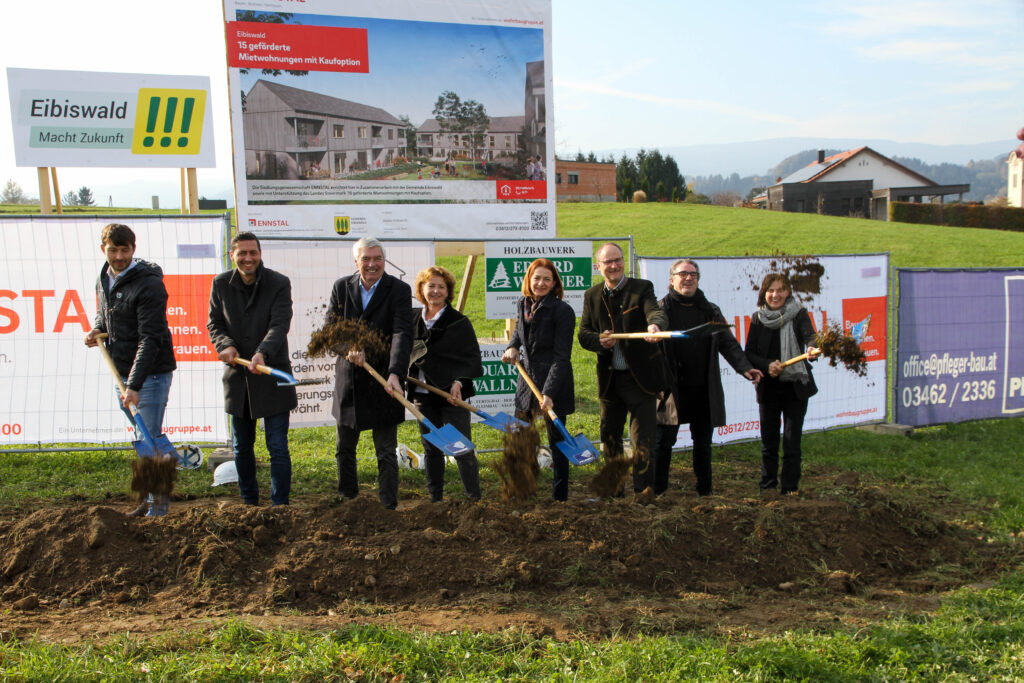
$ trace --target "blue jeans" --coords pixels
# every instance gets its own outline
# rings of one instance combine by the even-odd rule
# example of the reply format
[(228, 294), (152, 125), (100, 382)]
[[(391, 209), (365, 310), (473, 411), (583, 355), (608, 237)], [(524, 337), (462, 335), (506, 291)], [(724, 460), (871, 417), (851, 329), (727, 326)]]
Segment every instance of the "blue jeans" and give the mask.
[[(148, 376), (139, 392), (140, 399), (137, 408), (139, 416), (143, 421), (150, 434), (154, 438), (162, 434), (162, 424), (166, 408), (173, 375), (172, 371)], [(115, 387), (122, 412), (134, 423), (134, 419), (129, 411), (122, 406), (120, 390)], [(140, 435), (136, 432), (137, 440)]]
[[(291, 477), (291, 463), (288, 445), (289, 412), (264, 417), (265, 440), (270, 458), (271, 501), (273, 505), (289, 505)], [(234, 457), (241, 496), (246, 503), (255, 504), (259, 503), (259, 491), (256, 475), (255, 453), (254, 449), (257, 419), (233, 415), (231, 419)]]

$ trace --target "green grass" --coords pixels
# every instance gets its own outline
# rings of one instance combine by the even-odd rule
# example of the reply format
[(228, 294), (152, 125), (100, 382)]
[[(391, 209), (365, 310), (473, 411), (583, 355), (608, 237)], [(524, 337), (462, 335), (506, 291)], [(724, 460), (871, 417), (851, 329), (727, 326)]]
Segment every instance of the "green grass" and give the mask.
[(764, 681), (787, 680), (826, 681), (936, 681), (1019, 680), (1024, 674), (1024, 623), (1021, 619), (1024, 572), (1007, 575), (997, 586), (985, 590), (961, 589), (946, 597), (937, 613), (927, 617), (904, 616), (862, 628), (826, 633), (792, 631), (766, 636), (705, 637), (686, 635), (562, 642), (512, 629), (496, 634), (459, 633), (432, 635), (353, 624), (333, 631), (267, 630), (232, 621), (210, 632), (180, 631), (144, 640), (127, 634), (110, 642), (70, 647), (31, 639), (12, 639), (0, 645), (0, 667), (4, 680), (94, 681), (177, 680), (187, 681), (454, 680), (485, 681), (624, 681)]
[[(783, 680), (881, 681), (894, 680), (1020, 680), (1024, 675), (1024, 569), (1012, 566), (995, 588), (964, 588), (943, 596), (935, 614), (903, 614), (870, 624), (839, 624), (832, 631), (736, 632), (729, 636), (686, 635), (561, 642), (520, 631), (424, 635), (393, 628), (352, 626), (330, 631), (262, 630), (238, 621), (208, 631), (182, 631), (143, 640), (129, 635), (102, 644), (65, 646), (28, 638), (0, 641), (0, 679), (11, 680), (397, 680), (650, 680), (766, 681)], [(783, 253), (855, 253), (888, 251), (895, 267), (979, 267), (1020, 266), (1024, 235), (997, 231), (935, 227), (680, 204), (559, 204), (559, 237), (633, 236), (639, 254), (704, 256)], [(1024, 531), (1024, 500), (1019, 487), (1024, 478), (1024, 419), (973, 422), (922, 429), (907, 439), (847, 429), (807, 435), (804, 441), (806, 466), (857, 471), (867, 485), (883, 484), (911, 498), (925, 496), (996, 538)], [(127, 453), (0, 454), (0, 506), (9, 511), (53, 501), (102, 501), (109, 495), (124, 496)], [(315, 427), (291, 431), (296, 496), (327, 496), (334, 487), (333, 429)], [(570, 418), (570, 429), (598, 432), (592, 356), (577, 347), (574, 354), (579, 412)], [(484, 321), (482, 278), (478, 269), (466, 309), (480, 336), (502, 336), (503, 321)], [(209, 487), (208, 472), (182, 472), (179, 490), (187, 496), (232, 495)], [(715, 448), (715, 467), (734, 461), (757, 461), (756, 443)], [(367, 436), (360, 445), (359, 479), (366, 490), (375, 488), (376, 471)], [(400, 497), (410, 499), (425, 495), (422, 473), (402, 471)], [(498, 447), (497, 434), (478, 425), (471, 436), (480, 448)], [(498, 482), (491, 469), (481, 469), (485, 496), (496, 496)], [(414, 424), (401, 425), (399, 439), (415, 447), (419, 442)], [(445, 257), (438, 260), (462, 279), (465, 258)], [(457, 475), (450, 469), (448, 496), (458, 495)], [(589, 476), (594, 467), (573, 470), (575, 482)], [(577, 578), (570, 566), (563, 577), (567, 586)], [(260, 468), (261, 485), (267, 490), (267, 468)]]

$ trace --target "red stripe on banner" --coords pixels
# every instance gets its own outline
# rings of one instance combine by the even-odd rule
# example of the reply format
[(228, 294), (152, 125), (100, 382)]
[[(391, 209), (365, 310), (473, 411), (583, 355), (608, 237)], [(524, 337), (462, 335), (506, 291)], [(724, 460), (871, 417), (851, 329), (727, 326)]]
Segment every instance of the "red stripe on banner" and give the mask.
[(546, 189), (547, 185), (546, 181), (514, 180), (506, 181), (500, 180), (496, 182), (496, 197), (500, 200), (531, 199), (546, 199)]
[(354, 28), (309, 26), (252, 22), (228, 22), (226, 28), (229, 67), (245, 68), (369, 73), (367, 29)]

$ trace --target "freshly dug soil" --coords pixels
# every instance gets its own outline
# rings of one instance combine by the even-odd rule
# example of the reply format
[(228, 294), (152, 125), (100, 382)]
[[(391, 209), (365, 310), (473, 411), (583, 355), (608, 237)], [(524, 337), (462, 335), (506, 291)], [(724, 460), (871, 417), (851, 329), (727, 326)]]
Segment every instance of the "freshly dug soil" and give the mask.
[(756, 473), (752, 462), (734, 476), (716, 469), (716, 495), (697, 499), (686, 474), (672, 473), (677, 480), (665, 495), (599, 499), (588, 497), (589, 470), (573, 467), (569, 502), (555, 503), (542, 496), (518, 503), (489, 498), (475, 504), (458, 498), (431, 505), (403, 488), (399, 510), (383, 509), (368, 486), (357, 499), (340, 503), (294, 498), (293, 506), (272, 508), (243, 506), (237, 497), (174, 502), (168, 517), (128, 518), (128, 503), (47, 505), (36, 510), (0, 510), (0, 632), (72, 642), (128, 632), (144, 635), (187, 627), (208, 629), (235, 617), (266, 626), (330, 628), (353, 621), (436, 631), (524, 628), (533, 635), (596, 638), (640, 632), (740, 632), (862, 624), (894, 612), (928, 610), (938, 605), (937, 591), (993, 579), (1021, 556), (1015, 545), (993, 543), (962, 523), (965, 508), (939, 492), (908, 499), (905, 490), (861, 485), (855, 473), (808, 472), (801, 494), (769, 500), (756, 497)]

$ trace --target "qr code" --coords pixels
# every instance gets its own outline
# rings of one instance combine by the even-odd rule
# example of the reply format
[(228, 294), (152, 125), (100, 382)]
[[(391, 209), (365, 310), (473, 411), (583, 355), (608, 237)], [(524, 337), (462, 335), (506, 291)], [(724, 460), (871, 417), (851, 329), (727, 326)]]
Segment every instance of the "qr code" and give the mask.
[(548, 228), (548, 211), (530, 211), (531, 231), (546, 231)]

